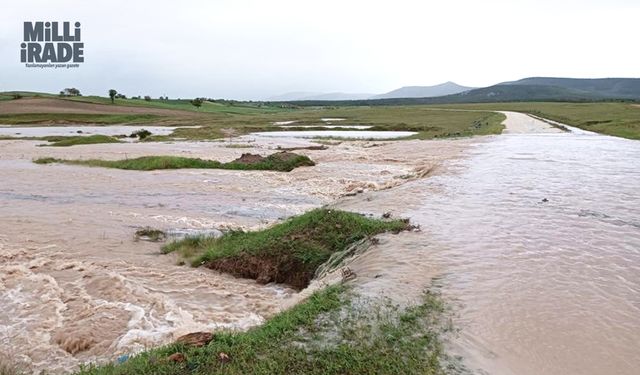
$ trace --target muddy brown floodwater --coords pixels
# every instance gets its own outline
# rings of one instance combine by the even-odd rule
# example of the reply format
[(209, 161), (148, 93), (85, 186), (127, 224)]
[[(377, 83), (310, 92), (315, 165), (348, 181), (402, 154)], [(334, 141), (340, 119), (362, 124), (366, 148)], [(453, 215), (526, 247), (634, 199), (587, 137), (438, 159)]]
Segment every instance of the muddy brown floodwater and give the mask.
[(360, 275), (359, 288), (368, 293), (385, 293), (396, 299), (416, 298), (427, 279), (435, 276), (444, 296), (454, 306), (454, 323), (461, 333), (448, 345), (453, 352), (462, 355), (465, 365), (476, 374), (563, 375), (639, 374), (640, 365), (640, 168), (640, 142), (590, 133), (575, 129), (570, 133), (560, 132), (546, 124), (518, 114), (508, 113), (508, 133), (470, 146), (466, 157), (448, 163), (447, 171), (431, 178), (413, 181), (392, 190), (371, 193), (341, 201), (338, 207), (377, 214), (388, 211), (396, 215), (407, 216), (422, 227), (422, 232), (396, 239), (386, 236), (380, 245), (353, 262), (350, 267)]
[(0, 140), (0, 353), (32, 372), (63, 373), (76, 369), (81, 363), (113, 361), (119, 356), (170, 342), (180, 335), (195, 331), (229, 328), (244, 329), (260, 323), (298, 296), (283, 285), (261, 285), (208, 270), (179, 266), (174, 255), (159, 255), (160, 244), (133, 240), (137, 228), (146, 226), (181, 232), (234, 228), (258, 228), (333, 201), (344, 194), (390, 188), (435, 171), (442, 161), (457, 157), (474, 141), (347, 142), (319, 151), (302, 150), (318, 163), (317, 167), (297, 169), (289, 173), (251, 171), (185, 170), (143, 172), (61, 165), (35, 165), (30, 160), (41, 156), (116, 159), (146, 155), (177, 155), (231, 161), (245, 152), (271, 154), (278, 147), (309, 146), (308, 140), (249, 137), (237, 141), (243, 144), (251, 141), (252, 148), (229, 148), (227, 142), (205, 142), (102, 144), (62, 148), (36, 147), (43, 142)]
[(60, 165), (34, 165), (30, 159), (41, 156), (109, 159), (164, 154), (232, 160), (244, 152), (272, 153), (276, 147), (309, 146), (309, 140), (245, 137), (238, 142), (252, 141), (249, 149), (227, 148), (223, 142), (111, 144), (56, 148), (36, 147), (38, 142), (0, 141), (0, 352), (34, 371), (66, 372), (87, 361), (109, 361), (121, 355), (172, 341), (176, 336), (193, 331), (252, 327), (324, 284), (340, 278), (339, 271), (331, 273), (298, 294), (282, 285), (262, 285), (206, 270), (177, 266), (175, 257), (158, 254), (159, 244), (133, 241), (133, 231), (143, 225), (178, 231), (260, 227), (323, 204), (378, 215), (386, 212), (409, 218), (423, 229), (419, 232), (380, 236), (380, 242), (347, 264), (355, 273), (354, 288), (366, 296), (385, 295), (404, 305), (418, 299), (435, 277), (445, 299), (450, 302), (458, 332), (447, 344), (451, 352), (462, 356), (465, 367), (478, 374), (557, 375), (638, 374), (640, 358), (640, 142), (577, 131), (567, 133), (524, 115), (508, 112), (505, 135), (451, 141), (344, 142), (327, 150), (301, 150), (319, 164), (287, 173), (210, 170), (189, 170), (142, 172)]

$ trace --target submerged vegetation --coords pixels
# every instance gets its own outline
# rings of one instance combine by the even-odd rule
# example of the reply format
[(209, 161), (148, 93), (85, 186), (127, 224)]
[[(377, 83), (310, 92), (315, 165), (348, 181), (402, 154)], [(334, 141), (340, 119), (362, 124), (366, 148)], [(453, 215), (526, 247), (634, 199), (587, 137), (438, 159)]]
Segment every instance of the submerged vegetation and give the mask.
[(326, 209), (316, 209), (264, 230), (252, 232), (232, 231), (218, 238), (206, 237), (187, 238), (167, 245), (163, 248), (164, 253), (176, 251), (186, 257), (191, 259), (194, 266), (201, 265), (240, 277), (251, 278), (263, 283), (274, 282), (285, 283), (299, 289), (306, 287), (313, 278), (317, 269), (335, 253), (346, 250), (349, 246), (365, 238), (384, 232), (398, 232), (410, 229), (410, 225), (407, 220), (384, 220), (368, 218), (355, 213)]
[(89, 136), (83, 136), (61, 137), (43, 137), (42, 139), (50, 141), (52, 143), (43, 145), (41, 146), (65, 147), (77, 145), (97, 144), (108, 143), (120, 143), (122, 142), (113, 137), (104, 135), (91, 135)]
[(194, 374), (316, 374), (320, 375), (343, 374), (442, 374), (445, 360), (439, 334), (445, 329), (442, 321), (444, 306), (439, 296), (433, 293), (425, 293), (421, 302), (416, 306), (402, 310), (387, 300), (373, 301), (360, 299), (344, 286), (331, 286), (310, 296), (307, 300), (275, 316), (262, 325), (243, 332), (217, 332), (208, 344), (198, 347), (177, 343), (141, 353), (120, 365), (110, 364), (98, 367), (88, 366), (79, 372), (83, 375)]
[(167, 169), (217, 169), (240, 170), (270, 170), (275, 171), (288, 172), (298, 167), (316, 165), (313, 161), (306, 156), (285, 152), (280, 152), (264, 157), (253, 154), (249, 161), (245, 156), (227, 163), (211, 160), (173, 156), (148, 156), (130, 159), (118, 160), (101, 160), (97, 159), (79, 160), (60, 159), (48, 157), (37, 159), (33, 161), (38, 164), (44, 164), (59, 163), (75, 165), (145, 171)]
[(157, 229), (149, 227), (145, 227), (137, 230), (134, 235), (136, 240), (141, 240), (153, 242), (160, 242), (166, 239), (167, 235), (164, 231)]

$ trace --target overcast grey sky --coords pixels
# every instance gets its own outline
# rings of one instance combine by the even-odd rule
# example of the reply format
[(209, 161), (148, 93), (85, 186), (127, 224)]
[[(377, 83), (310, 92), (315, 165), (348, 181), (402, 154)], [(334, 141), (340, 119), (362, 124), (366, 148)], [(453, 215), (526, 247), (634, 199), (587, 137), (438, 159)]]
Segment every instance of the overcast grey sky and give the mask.
[[(56, 92), (65, 87), (77, 87), (85, 94), (105, 94), (110, 87), (130, 95), (167, 95), (172, 98), (201, 96), (243, 99), (258, 99), (290, 91), (381, 93), (406, 85), (431, 85), (451, 80), (466, 86), (487, 86), (498, 82), (534, 76), (599, 77), (640, 77), (640, 49), (638, 45), (638, 23), (640, 19), (640, 0), (568, 0), (505, 1), (499, 0), (407, 1), (290, 0), (256, 1), (246, 0), (174, 1), (128, 0), (92, 1), (78, 0), (36, 1), (30, 0), (12, 1), (2, 0), (0, 15), (0, 91), (19, 90)], [(58, 70), (26, 68), (19, 60), (23, 21), (81, 21), (86, 61), (79, 69)]]

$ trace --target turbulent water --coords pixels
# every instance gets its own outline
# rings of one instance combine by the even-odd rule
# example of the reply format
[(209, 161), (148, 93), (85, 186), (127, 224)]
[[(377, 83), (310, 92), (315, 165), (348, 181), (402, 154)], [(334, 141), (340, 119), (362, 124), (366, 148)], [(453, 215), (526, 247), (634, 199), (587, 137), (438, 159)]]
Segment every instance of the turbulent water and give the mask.
[[(451, 345), (453, 350), (462, 355), (468, 368), (478, 373), (531, 375), (558, 374), (637, 374), (640, 367), (640, 168), (640, 142), (576, 131), (572, 133), (503, 135), (474, 145), (467, 158), (452, 163), (450, 173), (410, 183), (392, 191), (373, 194), (367, 201), (344, 202), (343, 207), (379, 213), (386, 210), (408, 217), (422, 226), (422, 234), (413, 234), (410, 240), (390, 241), (377, 251), (387, 254), (388, 268), (366, 257), (355, 264), (356, 273), (377, 266), (381, 275), (389, 274), (387, 282), (400, 285), (395, 292), (404, 294), (411, 291), (409, 280), (437, 276), (445, 297), (452, 301), (460, 334)], [(365, 282), (365, 287), (378, 286), (376, 278)]]
[(42, 141), (0, 141), (0, 335), (0, 362), (8, 360), (34, 372), (65, 373), (88, 361), (111, 361), (122, 355), (167, 343), (186, 333), (224, 328), (244, 329), (262, 322), (292, 300), (297, 294), (282, 285), (264, 285), (203, 269), (178, 266), (176, 256), (159, 254), (160, 244), (134, 240), (136, 228), (149, 226), (177, 233), (190, 233), (230, 228), (258, 228), (329, 202), (344, 194), (396, 186), (407, 181), (407, 176), (422, 175), (441, 159), (453, 156), (465, 147), (466, 141), (440, 143), (438, 148), (430, 147), (406, 157), (416, 142), (384, 143), (353, 142), (307, 153), (319, 164), (312, 168), (300, 168), (288, 173), (257, 171), (185, 170), (143, 172), (61, 165), (36, 165), (30, 160), (45, 156), (73, 158), (121, 159), (147, 155), (177, 155), (230, 161), (246, 152), (269, 154), (281, 147), (302, 147), (311, 145), (308, 140), (248, 139), (240, 140), (243, 146), (250, 143), (251, 149), (227, 147), (227, 142), (128, 143), (66, 147), (39, 147)]

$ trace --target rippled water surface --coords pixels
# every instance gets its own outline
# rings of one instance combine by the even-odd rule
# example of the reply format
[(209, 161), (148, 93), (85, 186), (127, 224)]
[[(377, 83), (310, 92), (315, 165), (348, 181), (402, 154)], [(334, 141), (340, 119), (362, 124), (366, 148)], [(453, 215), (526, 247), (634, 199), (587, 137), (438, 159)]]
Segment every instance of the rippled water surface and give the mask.
[[(469, 368), (494, 374), (639, 374), (640, 365), (640, 142), (591, 134), (504, 135), (473, 146), (469, 158), (454, 162), (452, 173), (410, 183), (358, 207), (366, 209), (390, 209), (410, 217), (422, 226), (423, 237), (404, 245), (408, 252), (421, 254), (422, 261), (438, 268), (445, 295), (454, 301), (460, 336), (453, 344), (455, 351), (463, 355)], [(403, 248), (399, 246), (396, 251), (401, 260)]]
[[(533, 375), (638, 374), (640, 361), (640, 142), (575, 130), (571, 133), (515, 134), (492, 137), (472, 145), (465, 158), (454, 160), (436, 176), (411, 182), (399, 187), (344, 201), (337, 205), (343, 208), (378, 213), (389, 211), (395, 215), (408, 217), (422, 227), (422, 232), (383, 240), (381, 244), (351, 265), (358, 275), (376, 275), (372, 277), (360, 276), (362, 292), (375, 294), (381, 291), (394, 295), (413, 295), (433, 276), (438, 276), (445, 297), (452, 302), (456, 325), (461, 332), (450, 344), (452, 351), (463, 356), (465, 365), (475, 373)], [(516, 122), (524, 120), (509, 114)], [(541, 124), (531, 124), (532, 130)]]

